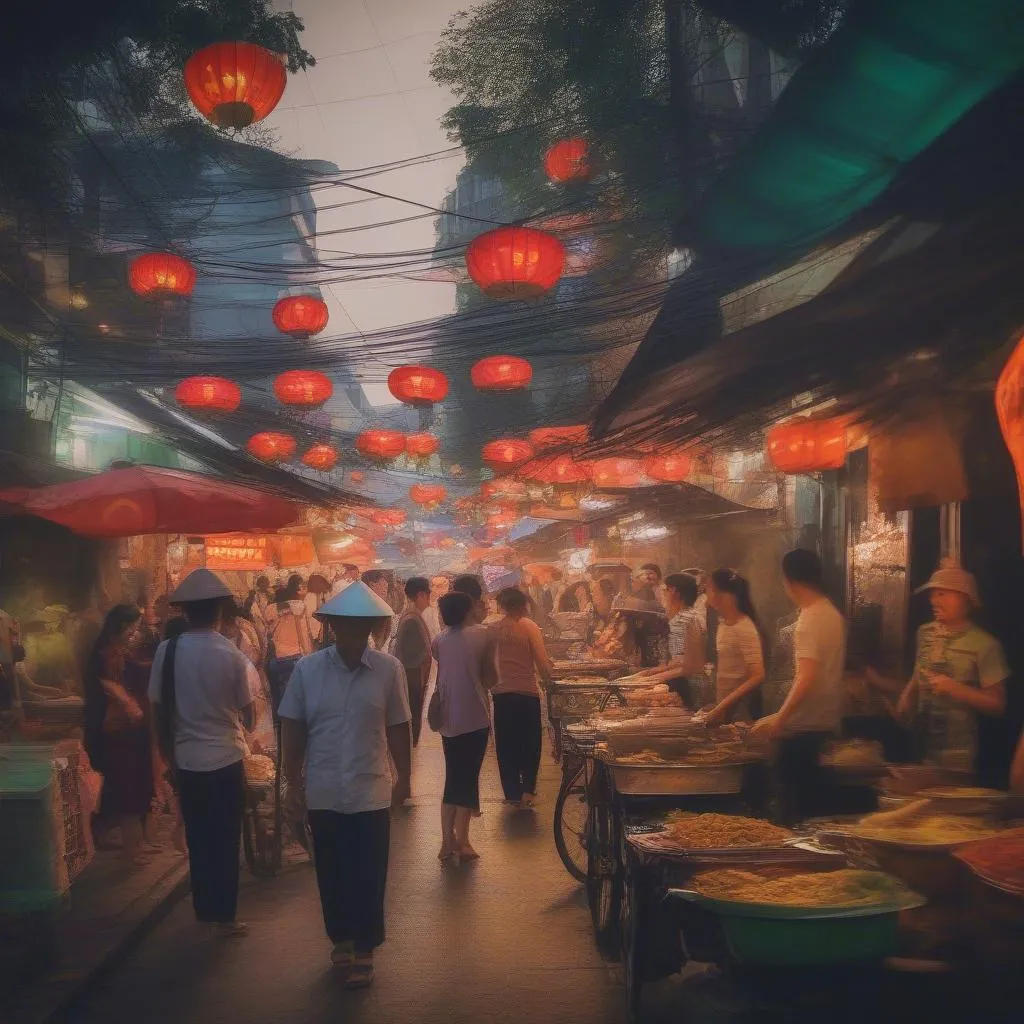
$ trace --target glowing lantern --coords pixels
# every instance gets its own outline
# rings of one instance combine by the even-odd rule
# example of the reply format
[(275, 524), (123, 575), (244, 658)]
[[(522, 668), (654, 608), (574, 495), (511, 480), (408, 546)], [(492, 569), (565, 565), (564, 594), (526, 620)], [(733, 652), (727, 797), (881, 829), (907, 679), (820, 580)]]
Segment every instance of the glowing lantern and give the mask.
[(487, 357), (474, 364), (471, 370), (471, 382), (476, 389), (488, 391), (510, 391), (524, 388), (530, 383), (533, 373), (530, 363), (526, 360), (515, 356), (500, 355)]
[(365, 512), (366, 517), (378, 525), (388, 527), (397, 527), (403, 525), (407, 518), (405, 510), (398, 508), (390, 508), (374, 507)]
[(424, 507), (433, 507), (443, 503), (447, 496), (446, 488), (440, 485), (415, 484), (409, 490), (409, 497), (415, 503)]
[(294, 455), (297, 447), (295, 438), (287, 434), (274, 432), (263, 432), (252, 435), (247, 444), (247, 449), (251, 455), (262, 461), (269, 462), (279, 462), (286, 461)]
[(319, 408), (333, 395), (333, 385), (330, 379), (322, 373), (315, 371), (294, 370), (283, 373), (276, 378), (273, 385), (275, 394), (280, 402), (287, 406), (303, 408)]
[(502, 478), (495, 480), (485, 481), (481, 486), (480, 491), (481, 497), (486, 499), (490, 498), (501, 497), (517, 500), (524, 500), (528, 497), (526, 486), (520, 481), (507, 478)]
[(349, 475), (351, 482), (356, 483), (362, 483), (365, 478), (365, 474), (361, 471), (352, 471)]
[(690, 473), (691, 465), (691, 460), (689, 455), (683, 452), (649, 457), (643, 461), (643, 471), (652, 479), (667, 483), (679, 483), (685, 481)]
[(392, 460), (405, 452), (405, 435), (397, 431), (378, 429), (361, 432), (356, 439), (356, 448), (363, 455), (369, 458), (382, 461)]
[(401, 402), (413, 405), (425, 405), (440, 402), (447, 396), (449, 388), (448, 380), (445, 374), (438, 370), (428, 367), (413, 365), (405, 365), (394, 369), (388, 376), (388, 388), (392, 395)]
[(140, 255), (132, 260), (129, 269), (129, 285), (135, 293), (145, 298), (167, 298), (175, 296), (187, 296), (191, 294), (196, 282), (196, 271), (188, 261), (174, 254), (153, 252)]
[(328, 307), (322, 299), (313, 295), (286, 296), (275, 304), (272, 313), (273, 322), (279, 331), (298, 340), (304, 340), (323, 331), (326, 327), (329, 319)]
[(470, 244), (466, 252), (466, 262), (469, 275), (487, 296), (493, 299), (528, 299), (543, 295), (559, 282), (565, 263), (565, 251), (563, 245), (555, 236), (539, 230), (523, 227), (504, 227), (481, 234)]
[(995, 404), (1002, 435), (1014, 463), (1018, 484), (1020, 505), (1024, 510), (1024, 340), (1015, 347), (1001, 372), (995, 390)]
[(778, 472), (789, 474), (803, 474), (842, 468), (845, 463), (847, 450), (846, 437), (848, 422), (845, 418), (821, 419), (799, 418), (774, 426), (767, 434), (766, 443), (769, 460)]
[(560, 455), (550, 459), (544, 459), (529, 463), (520, 472), (527, 479), (550, 485), (568, 485), (582, 483), (591, 480), (591, 472), (589, 464), (578, 461), (567, 455)]
[(440, 438), (428, 432), (408, 434), (405, 440), (407, 453), (411, 456), (417, 458), (427, 458), (437, 452), (440, 446)]
[(224, 378), (213, 376), (194, 376), (182, 380), (175, 389), (175, 399), (180, 406), (189, 410), (224, 413), (234, 412), (241, 403), (241, 390), (235, 382)]
[(553, 182), (562, 184), (589, 180), (592, 175), (592, 167), (589, 160), (589, 145), (584, 138), (569, 138), (557, 142), (546, 151), (544, 158), (544, 167), (547, 177)]
[(331, 446), (327, 444), (315, 444), (308, 449), (301, 459), (302, 463), (308, 467), (325, 472), (332, 470), (338, 461), (338, 452)]
[(280, 101), (286, 87), (287, 71), (281, 58), (263, 47), (247, 42), (222, 42), (208, 46), (192, 55), (185, 64), (184, 81), (189, 96), (198, 111), (218, 127), (238, 130), (267, 117)]
[(641, 464), (635, 459), (615, 457), (597, 460), (591, 464), (591, 478), (597, 487), (622, 488), (633, 487), (639, 484), (643, 475)]
[(543, 427), (530, 431), (528, 436), (531, 443), (539, 451), (550, 448), (586, 443), (588, 436), (588, 427), (584, 425), (573, 425), (575, 426), (552, 427)]
[(505, 438), (490, 442), (483, 446), (482, 453), (482, 459), (485, 464), (497, 472), (509, 471), (530, 460), (534, 453), (531, 445), (527, 442), (519, 439)]

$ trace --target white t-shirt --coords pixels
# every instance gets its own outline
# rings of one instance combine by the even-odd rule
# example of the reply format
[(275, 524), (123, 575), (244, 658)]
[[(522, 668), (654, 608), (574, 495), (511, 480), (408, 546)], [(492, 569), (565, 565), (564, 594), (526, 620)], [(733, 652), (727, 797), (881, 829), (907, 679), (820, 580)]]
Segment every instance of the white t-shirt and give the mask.
[(842, 615), (827, 598), (823, 598), (801, 610), (796, 624), (794, 636), (794, 650), (797, 666), (802, 658), (816, 662), (817, 668), (811, 689), (784, 725), (783, 732), (787, 734), (816, 731), (839, 732), (844, 698), (843, 680), (846, 646), (846, 626)]
[(356, 671), (349, 669), (334, 646), (302, 658), (295, 667), (278, 711), (281, 718), (305, 723), (307, 730), (306, 768), (306, 804), (310, 810), (331, 810), (345, 815), (385, 809), (391, 804), (392, 785), (386, 729), (409, 722), (411, 717), (405, 673), (402, 664), (393, 656), (367, 648)]
[[(254, 701), (260, 684), (258, 674), (249, 675), (251, 664), (232, 642), (214, 630), (189, 631), (179, 638), (175, 654), (175, 761), (181, 770), (202, 772), (214, 771), (241, 760), (247, 748), (240, 712)], [(163, 665), (167, 644), (164, 640), (155, 654), (149, 682), (149, 700), (154, 703), (160, 703), (163, 680)]]
[(760, 636), (754, 623), (748, 616), (743, 615), (732, 625), (719, 621), (716, 636), (717, 663), (716, 680), (716, 696), (719, 701), (727, 697), (755, 672), (764, 670), (763, 653)]

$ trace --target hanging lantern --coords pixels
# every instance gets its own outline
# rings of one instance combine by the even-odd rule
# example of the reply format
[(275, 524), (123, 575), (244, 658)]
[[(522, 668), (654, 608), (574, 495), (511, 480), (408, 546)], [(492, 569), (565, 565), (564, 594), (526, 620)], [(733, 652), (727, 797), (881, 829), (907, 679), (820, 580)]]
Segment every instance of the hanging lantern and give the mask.
[(363, 455), (369, 458), (380, 461), (388, 461), (396, 458), (405, 452), (405, 435), (398, 431), (379, 429), (373, 429), (361, 433), (357, 436), (355, 444), (358, 451)]
[(202, 115), (218, 127), (238, 130), (267, 117), (278, 104), (286, 88), (287, 72), (282, 59), (267, 49), (249, 42), (220, 42), (198, 51), (189, 58), (184, 67), (184, 84), (192, 102)]
[(563, 245), (555, 236), (539, 230), (523, 227), (504, 227), (481, 234), (469, 245), (465, 257), (469, 275), (487, 296), (493, 299), (528, 299), (542, 295), (554, 287), (561, 277), (565, 262), (565, 251)]
[(596, 460), (591, 465), (591, 478), (596, 486), (608, 488), (625, 488), (638, 486), (642, 479), (643, 472), (640, 462), (634, 459), (614, 457)]
[(415, 503), (423, 507), (434, 507), (444, 502), (447, 496), (446, 488), (440, 485), (415, 484), (409, 490), (409, 497)]
[(848, 422), (845, 418), (818, 419), (810, 418), (797, 418), (778, 425), (769, 430), (766, 440), (768, 458), (778, 472), (788, 474), (803, 474), (843, 468), (846, 458), (846, 434)]
[(524, 388), (530, 383), (533, 374), (532, 367), (527, 360), (514, 356), (500, 355), (486, 357), (475, 363), (471, 369), (471, 382), (476, 389), (487, 391), (510, 391)]
[(584, 138), (571, 138), (557, 141), (544, 154), (544, 167), (547, 177), (554, 183), (562, 184), (589, 180), (593, 172), (589, 157), (589, 144)]
[(428, 458), (440, 449), (440, 438), (428, 432), (420, 432), (407, 435), (405, 440), (406, 452), (414, 458)]
[(447, 396), (449, 388), (448, 378), (441, 371), (428, 367), (413, 365), (404, 365), (395, 369), (389, 374), (387, 383), (390, 393), (401, 402), (412, 405), (427, 405), (440, 402)]
[(196, 272), (191, 263), (181, 257), (167, 253), (153, 252), (140, 255), (131, 260), (129, 271), (129, 285), (135, 293), (145, 298), (168, 298), (176, 296), (187, 296), (191, 294), (196, 282)]
[(567, 455), (560, 455), (553, 458), (539, 459), (524, 466), (520, 471), (521, 475), (530, 480), (549, 485), (568, 485), (588, 482), (591, 478), (591, 470), (588, 463), (578, 461)]
[(655, 480), (666, 483), (680, 483), (686, 480), (691, 470), (691, 460), (689, 454), (683, 452), (649, 457), (643, 461), (643, 470), (645, 474)]
[(995, 390), (995, 400), (996, 410), (1003, 438), (1013, 460), (1018, 483), (1020, 505), (1024, 513), (1024, 339), (1015, 348), (1001, 371)]
[(326, 327), (329, 319), (328, 307), (322, 299), (313, 295), (285, 296), (274, 305), (272, 312), (273, 322), (279, 331), (298, 340), (304, 340), (323, 331)]
[(326, 375), (317, 371), (293, 370), (281, 374), (274, 381), (273, 388), (276, 396), (283, 405), (307, 409), (313, 409), (321, 406), (333, 395), (333, 384)]
[(361, 510), (359, 514), (368, 518), (377, 525), (388, 527), (397, 527), (403, 525), (408, 517), (404, 509), (389, 507), (374, 507), (366, 510)]
[(551, 448), (583, 444), (588, 440), (588, 427), (584, 425), (575, 425), (573, 426), (551, 427), (543, 427), (532, 430), (528, 436), (535, 449), (539, 451)]
[(308, 449), (301, 459), (302, 463), (308, 467), (325, 472), (332, 470), (338, 461), (338, 452), (331, 446), (327, 444), (315, 444)]
[(194, 376), (182, 380), (175, 389), (175, 399), (181, 407), (195, 411), (226, 413), (234, 412), (241, 404), (241, 390), (235, 382), (224, 378), (213, 376)]
[(482, 451), (482, 461), (489, 467), (497, 472), (508, 472), (530, 460), (533, 455), (533, 450), (529, 443), (520, 439), (504, 438), (484, 444)]
[(362, 471), (353, 471), (349, 474), (349, 478), (351, 482), (356, 483), (361, 483), (365, 480), (365, 475)]
[(247, 444), (247, 449), (251, 455), (264, 462), (281, 462), (286, 461), (294, 455), (297, 447), (296, 441), (291, 435), (275, 432), (263, 432), (252, 435)]

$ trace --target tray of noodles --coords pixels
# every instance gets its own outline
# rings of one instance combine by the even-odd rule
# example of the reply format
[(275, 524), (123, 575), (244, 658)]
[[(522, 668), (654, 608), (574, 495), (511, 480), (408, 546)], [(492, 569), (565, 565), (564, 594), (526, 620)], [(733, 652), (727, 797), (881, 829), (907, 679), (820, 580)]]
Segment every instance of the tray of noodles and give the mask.
[(940, 814), (924, 814), (918, 817), (895, 824), (873, 824), (867, 820), (855, 823), (842, 823), (823, 826), (819, 834), (830, 837), (848, 837), (872, 844), (906, 850), (948, 851), (968, 843), (996, 837), (1006, 830), (1000, 826), (975, 817)]

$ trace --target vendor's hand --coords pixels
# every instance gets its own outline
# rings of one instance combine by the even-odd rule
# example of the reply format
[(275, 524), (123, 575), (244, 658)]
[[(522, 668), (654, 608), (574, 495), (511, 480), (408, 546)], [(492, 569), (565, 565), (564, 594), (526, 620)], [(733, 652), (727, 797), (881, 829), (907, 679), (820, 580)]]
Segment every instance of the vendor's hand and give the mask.
[(952, 697), (957, 697), (961, 688), (961, 684), (948, 676), (936, 673), (928, 673), (927, 676), (930, 686), (935, 693)]
[(916, 704), (914, 693), (908, 688), (903, 691), (897, 703), (895, 713), (898, 720), (906, 721), (912, 718)]
[(701, 717), (701, 724), (709, 728), (715, 727), (723, 724), (728, 714), (728, 709), (720, 703), (707, 710), (698, 713)]
[(391, 806), (393, 810), (400, 808), (411, 795), (411, 790), (410, 781), (407, 777), (398, 779), (393, 786)]
[(781, 728), (781, 724), (777, 715), (770, 715), (756, 721), (751, 727), (749, 735), (753, 738), (770, 742), (775, 740), (778, 736)]
[(304, 820), (306, 813), (306, 804), (304, 787), (297, 785), (289, 785), (285, 800), (285, 815), (288, 820), (294, 822)]

